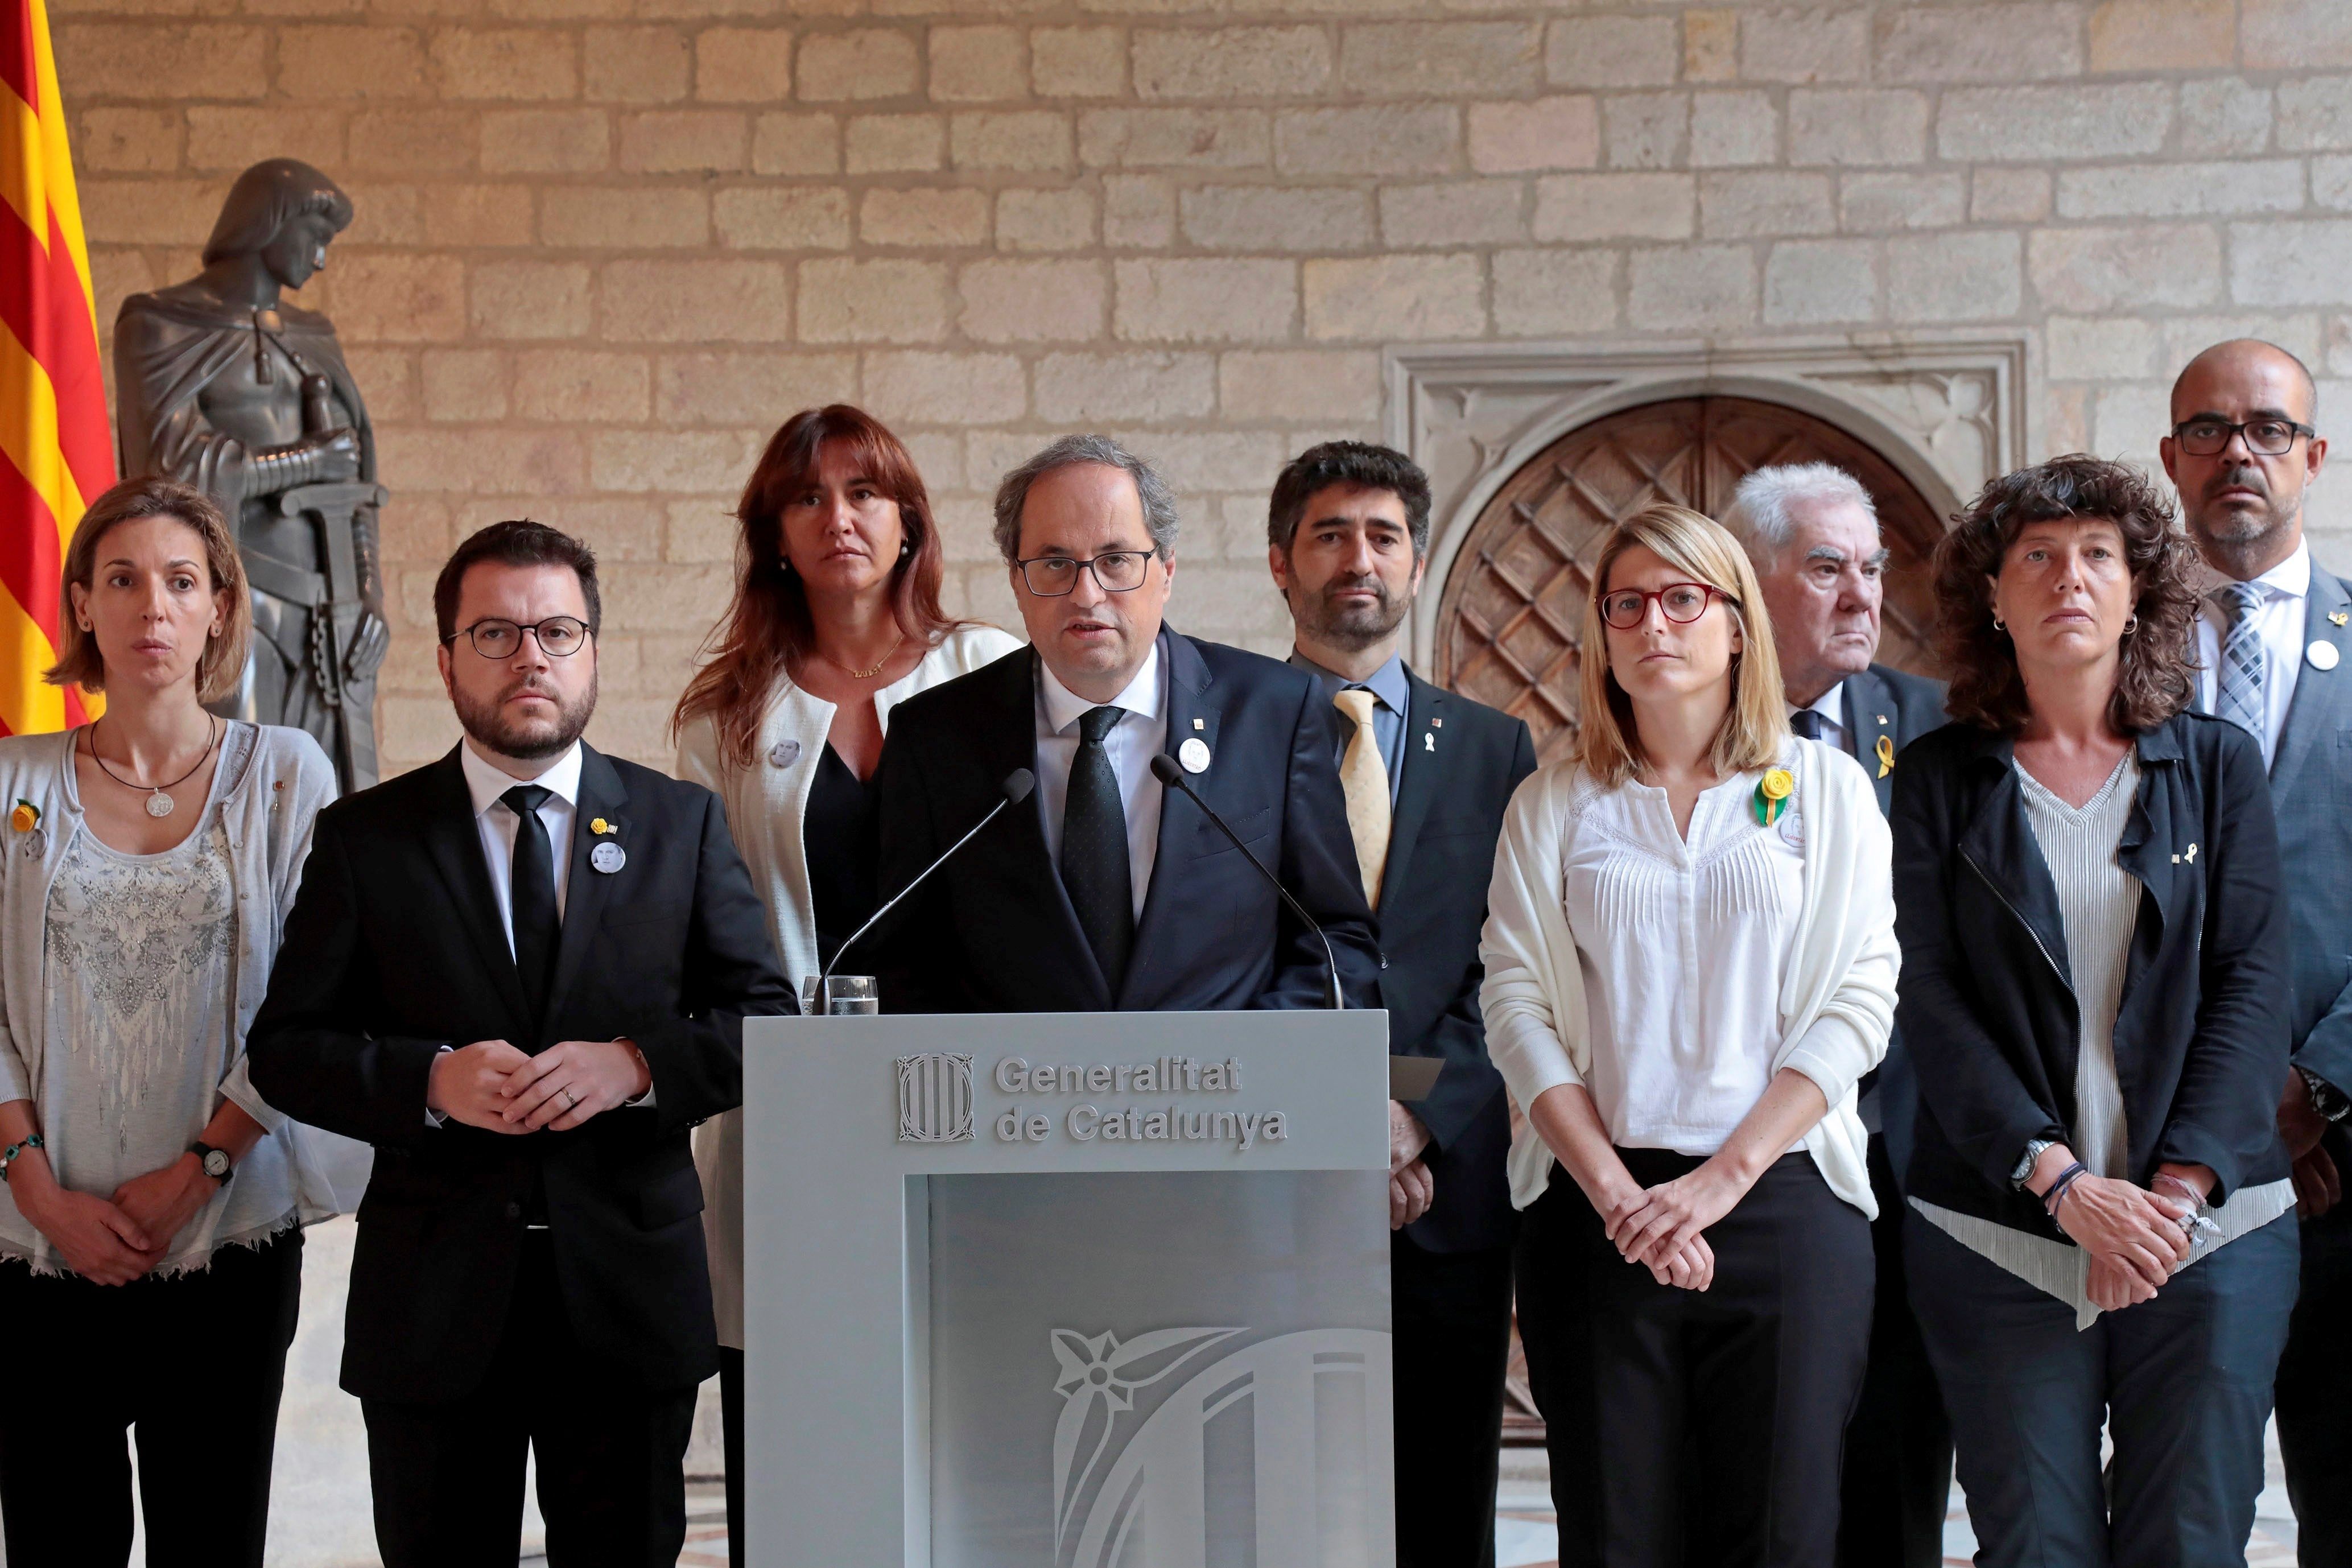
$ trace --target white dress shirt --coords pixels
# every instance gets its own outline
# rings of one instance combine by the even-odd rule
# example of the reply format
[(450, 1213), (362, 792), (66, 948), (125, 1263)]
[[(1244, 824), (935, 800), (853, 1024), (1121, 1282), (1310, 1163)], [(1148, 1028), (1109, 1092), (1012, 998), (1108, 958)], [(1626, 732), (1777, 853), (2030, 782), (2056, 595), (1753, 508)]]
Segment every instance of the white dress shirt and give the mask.
[[(2263, 654), (2263, 733), (2259, 737), (2266, 763), (2273, 759), (2304, 658), (2312, 561), (2306, 540), (2287, 559), (2252, 581), (2262, 595), (2252, 613)], [(2197, 625), (2197, 645), (2202, 668), (2198, 677), (2200, 711), (2215, 712), (2222, 643), (2230, 630), (2227, 613), (2210, 592), (2201, 599)]]
[[(1843, 680), (1830, 688), (1808, 707), (1822, 716), (1821, 741), (1840, 751), (1847, 751), (1844, 721)], [(1791, 718), (1801, 710), (1790, 704), (1788, 710)]]
[(565, 908), (570, 855), (582, 768), (582, 748), (577, 741), (534, 779), (518, 779), (478, 756), (469, 741), (460, 746), (461, 764), (476, 816), (478, 829), (500, 926), (507, 933), (512, 956), (512, 865), (520, 818), (500, 797), (519, 784), (536, 784), (551, 792), (537, 811), (548, 835), (552, 853), (555, 904), (560, 921)]
[[(1166, 749), (1167, 704), (1163, 668), (1155, 643), (1134, 679), (1109, 704), (1127, 710), (1106, 736), (1105, 746), (1119, 784), (1129, 848), (1133, 912), (1139, 921), (1154, 866), (1164, 788), (1150, 770), (1150, 758)], [(1069, 778), (1081, 741), (1078, 722), (1096, 704), (1071, 692), (1040, 659), (1036, 691), (1036, 791), (1047, 849), (1058, 873)]]

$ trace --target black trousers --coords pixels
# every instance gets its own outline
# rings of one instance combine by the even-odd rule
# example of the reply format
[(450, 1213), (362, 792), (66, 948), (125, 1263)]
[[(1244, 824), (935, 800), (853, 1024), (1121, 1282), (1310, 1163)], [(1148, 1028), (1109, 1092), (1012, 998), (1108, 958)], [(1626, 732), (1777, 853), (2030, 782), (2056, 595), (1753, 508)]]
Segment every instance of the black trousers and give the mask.
[(259, 1247), (222, 1247), (204, 1270), (108, 1288), (74, 1276), (37, 1276), (22, 1262), (0, 1263), (0, 1320), (15, 1350), (8, 1362), (11, 1411), (0, 1420), (0, 1512), (11, 1564), (127, 1564), (134, 1530), (126, 1428), (136, 1428), (149, 1568), (259, 1568), (264, 1559), (274, 1443), (286, 1357), (299, 1316), (302, 1237), (292, 1230)]
[(2341, 1204), (2319, 1220), (2301, 1222), (2300, 1288), (2276, 1381), (2276, 1418), (2291, 1500), (2297, 1521), (2297, 1555), (2303, 1568), (2352, 1568), (2352, 1205)]
[(1495, 1507), (1510, 1321), (1512, 1257), (1510, 1247), (1449, 1253), (1426, 1251), (1401, 1231), (1391, 1236), (1391, 1321), (1398, 1568), (1492, 1568), (1495, 1559)]
[(686, 1531), (683, 1459), (691, 1432), (697, 1388), (646, 1392), (584, 1360), (566, 1322), (545, 1231), (528, 1232), (515, 1295), (488, 1382), (467, 1398), (438, 1405), (364, 1399), (377, 1539), (385, 1568), (511, 1568), (519, 1554), (527, 1453), (535, 1449), (550, 1568), (674, 1568)]
[(1948, 1508), (1954, 1460), (1951, 1432), (1937, 1384), (1907, 1297), (1902, 1243), (1905, 1202), (1895, 1180), (1882, 1135), (1869, 1140), (1870, 1173), (1880, 1213), (1871, 1228), (1876, 1268), (1875, 1300), (1866, 1370), (1857, 1409), (1848, 1427), (1843, 1468), (1839, 1554), (1841, 1568), (1935, 1568), (1944, 1561), (1943, 1529)]
[(751, 1561), (745, 1543), (745, 1494), (747, 1460), (744, 1436), (744, 1351), (722, 1345), (719, 1349), (722, 1426), (725, 1470), (725, 1494), (730, 1563), (747, 1563)]
[[(1832, 1193), (1807, 1154), (1779, 1159), (1730, 1214), (1705, 1233), (1717, 1258), (1714, 1283), (1702, 1293), (1658, 1284), (1646, 1268), (1622, 1260), (1580, 1188), (1556, 1167), (1547, 1193), (1525, 1213), (1517, 1260), (1519, 1320), (1534, 1396), (1546, 1422), (1563, 1568), (1819, 1568), (1835, 1560), (1843, 1444), (1864, 1375), (1873, 1304), (1873, 1258), (1867, 1220)], [(1633, 1176), (1646, 1187), (1680, 1176), (1702, 1162), (1658, 1150), (1619, 1150)]]

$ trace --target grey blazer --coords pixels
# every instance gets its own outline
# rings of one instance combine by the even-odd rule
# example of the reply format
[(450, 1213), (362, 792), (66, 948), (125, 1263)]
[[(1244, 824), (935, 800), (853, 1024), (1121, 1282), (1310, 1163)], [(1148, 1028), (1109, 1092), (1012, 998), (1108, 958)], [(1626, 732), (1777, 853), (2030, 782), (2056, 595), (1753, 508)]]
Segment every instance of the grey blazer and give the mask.
[[(2324, 669), (2306, 658), (2300, 672), (2270, 773), (2290, 914), (2293, 988), (2292, 1037), (2294, 1064), (2340, 1089), (2352, 1093), (2352, 597), (2344, 582), (2314, 562), (2307, 608), (2306, 644), (2327, 643), (2338, 651), (2333, 667)], [(2339, 1159), (2347, 1152), (2341, 1131), (2330, 1136)]]

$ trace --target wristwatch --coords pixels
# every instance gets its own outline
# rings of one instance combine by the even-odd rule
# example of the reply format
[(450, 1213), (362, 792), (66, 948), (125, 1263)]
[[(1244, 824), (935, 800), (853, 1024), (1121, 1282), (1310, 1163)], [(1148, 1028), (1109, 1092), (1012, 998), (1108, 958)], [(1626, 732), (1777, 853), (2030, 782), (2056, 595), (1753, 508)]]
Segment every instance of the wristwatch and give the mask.
[(198, 1156), (204, 1173), (224, 1186), (231, 1174), (232, 1164), (230, 1157), (226, 1151), (197, 1141), (191, 1147), (191, 1152)]
[(2330, 1122), (2343, 1121), (2352, 1110), (2352, 1097), (2348, 1097), (2333, 1084), (2313, 1073), (2299, 1068), (2296, 1070), (2303, 1082), (2307, 1100), (2315, 1113)]
[(2054, 1145), (2055, 1140), (2035, 1139), (2026, 1144), (2022, 1157), (2011, 1173), (2011, 1182), (2013, 1187), (2024, 1189), (2042, 1153)]

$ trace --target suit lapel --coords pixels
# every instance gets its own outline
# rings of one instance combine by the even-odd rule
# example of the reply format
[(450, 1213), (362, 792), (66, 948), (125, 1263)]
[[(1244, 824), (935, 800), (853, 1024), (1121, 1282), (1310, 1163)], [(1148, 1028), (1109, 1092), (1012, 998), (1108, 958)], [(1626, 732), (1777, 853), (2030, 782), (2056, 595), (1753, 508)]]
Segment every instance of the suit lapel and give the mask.
[(1885, 685), (1873, 669), (1865, 669), (1848, 677), (1843, 684), (1844, 726), (1847, 749), (1872, 779), (1883, 816), (1891, 813), (1892, 772), (1882, 774), (1878, 741), (1894, 738), (1895, 715)]
[(2347, 727), (2346, 699), (2352, 690), (2352, 670), (2346, 668), (2346, 656), (2352, 653), (2352, 625), (2339, 625), (2331, 617), (2341, 615), (2352, 623), (2352, 598), (2342, 581), (2321, 569), (2314, 561), (2306, 605), (2305, 644), (2326, 642), (2337, 650), (2336, 668), (2323, 671), (2305, 658), (2298, 677), (2273, 760), (2271, 774), (2274, 798), (2289, 798), (2295, 778), (2325, 739)]
[[(625, 858), (633, 847), (625, 808), (627, 793), (611, 762), (583, 743), (579, 790), (573, 815), (564, 904), (556, 965), (542, 1027), (553, 1018), (578, 978), (604, 910), (617, 887), (630, 879), (626, 863), (612, 875), (594, 870), (590, 858), (597, 843), (611, 842), (620, 846)], [(615, 831), (606, 835), (594, 834), (590, 824), (601, 818)]]
[[(1101, 1011), (1113, 1005), (1109, 990), (1048, 851), (1043, 827), (1044, 795), (1038, 791), (1024, 804), (1011, 810), (1003, 826), (1010, 840), (1003, 851), (1019, 888), (1021, 904), (1034, 911), (1058, 936), (1071, 972), (1084, 977), (1084, 984)], [(1040, 661), (1033, 650), (1026, 658), (1001, 660), (990, 668), (1003, 672), (987, 695), (994, 714), (982, 717), (975, 728), (980, 749), (992, 785), (1016, 770), (1037, 768), (1037, 682)]]
[(1402, 882), (1417, 843), (1418, 836), (1440, 787), (1440, 753), (1447, 740), (1441, 721), (1447, 711), (1447, 695), (1406, 668), (1410, 694), (1405, 723), (1405, 753), (1392, 819), (1388, 853), (1380, 884), (1381, 905), (1387, 908)]
[(491, 987), (506, 1009), (509, 1022), (509, 1039), (519, 1042), (530, 1033), (530, 1015), (507, 931), (500, 923), (480, 840), (480, 831), (457, 752), (455, 748), (432, 769), (432, 797), (424, 826), (426, 854), (447, 889), (450, 904), (465, 931), (467, 946), (479, 957)]
[[(1166, 678), (1166, 731), (1162, 752), (1179, 758), (1185, 741), (1200, 740), (1211, 757), (1208, 770), (1196, 776), (1195, 787), (1206, 797), (1212, 795), (1222, 716), (1208, 668), (1188, 639), (1163, 626), (1159, 646)], [(1163, 911), (1176, 894), (1166, 891), (1184, 857), (1183, 847), (1195, 841), (1201, 816), (1192, 802), (1173, 789), (1163, 791), (1151, 881), (1148, 889), (1118, 1004), (1123, 1006), (1129, 996), (1152, 994), (1139, 983), (1146, 980), (1153, 954), (1166, 944), (1158, 938), (1159, 928), (1171, 918)]]

